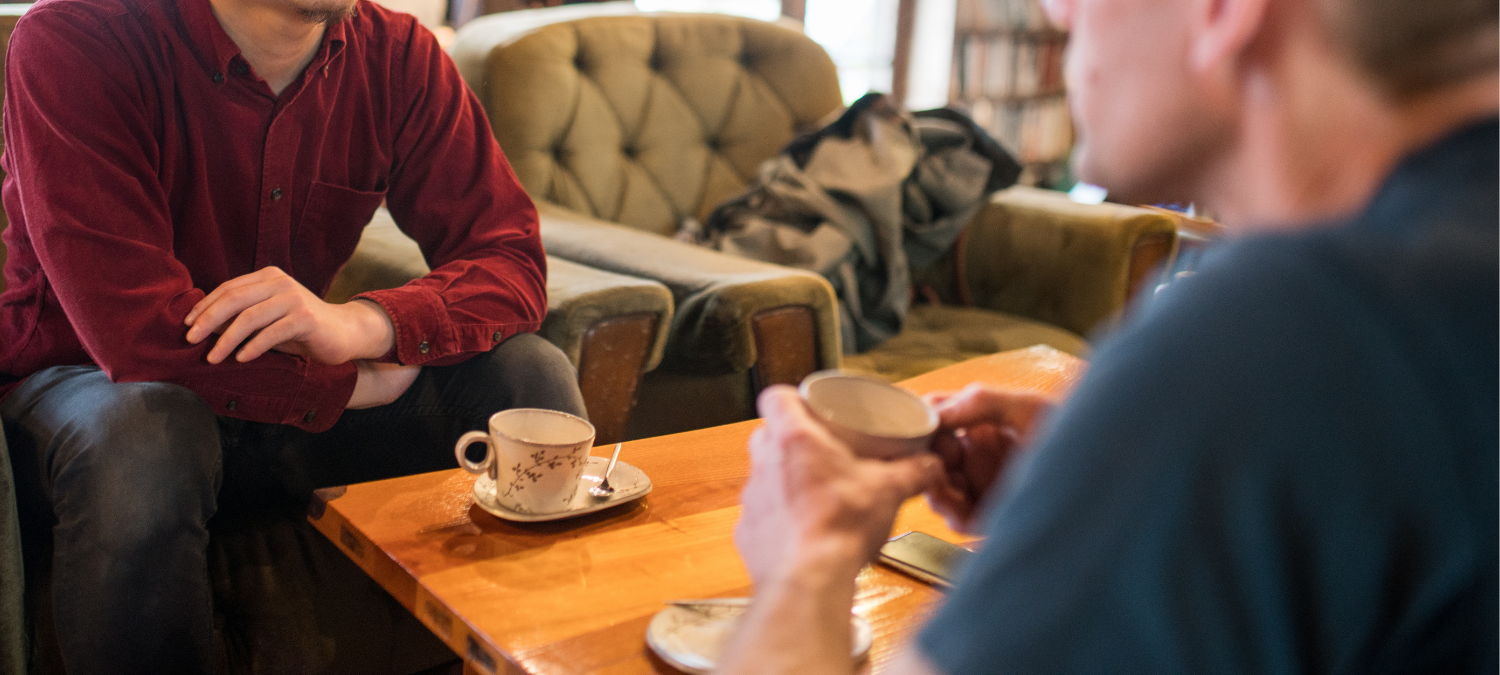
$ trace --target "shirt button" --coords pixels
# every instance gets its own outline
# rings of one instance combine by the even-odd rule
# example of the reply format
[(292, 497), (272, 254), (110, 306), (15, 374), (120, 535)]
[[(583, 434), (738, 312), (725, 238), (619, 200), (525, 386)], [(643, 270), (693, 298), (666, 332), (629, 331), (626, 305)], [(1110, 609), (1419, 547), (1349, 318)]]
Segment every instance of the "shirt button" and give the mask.
[(492, 336), (492, 341), (497, 342), (501, 342), (503, 337), (501, 331), (496, 331)]
[(270, 194), (273, 201), (279, 201), (282, 197), (282, 189), (278, 187), (273, 189)]
[(418, 349), (421, 354), (425, 354), (429, 353), (430, 349), (430, 345), (428, 341), (424, 341), (418, 344)]
[(315, 420), (317, 415), (315, 410), (310, 410), (305, 413), (303, 420), (305, 424), (311, 424)]
[(217, 84), (224, 82), (224, 76), (222, 72), (215, 72), (212, 78), (213, 82)]
[(237, 408), (237, 401), (231, 399), (226, 405), (227, 411), (235, 411)]

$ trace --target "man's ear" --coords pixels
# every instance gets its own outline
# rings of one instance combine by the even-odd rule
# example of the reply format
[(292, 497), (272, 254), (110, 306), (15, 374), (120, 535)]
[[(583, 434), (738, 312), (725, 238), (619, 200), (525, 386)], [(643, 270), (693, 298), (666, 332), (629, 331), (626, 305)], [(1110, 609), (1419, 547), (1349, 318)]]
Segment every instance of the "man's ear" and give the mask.
[(1265, 27), (1272, 0), (1197, 0), (1194, 9), (1197, 15), (1189, 55), (1191, 68), (1196, 71), (1205, 72), (1233, 65), (1250, 47)]

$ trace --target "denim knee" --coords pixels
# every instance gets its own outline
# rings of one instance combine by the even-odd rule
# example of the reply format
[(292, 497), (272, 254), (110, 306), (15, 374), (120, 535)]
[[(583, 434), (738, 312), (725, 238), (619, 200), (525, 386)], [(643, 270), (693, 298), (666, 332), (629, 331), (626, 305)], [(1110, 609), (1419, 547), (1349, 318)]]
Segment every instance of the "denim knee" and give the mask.
[(216, 418), (202, 398), (180, 386), (162, 383), (114, 383), (97, 380), (72, 388), (66, 401), (58, 401), (48, 419), (53, 423), (49, 438), (35, 438), (46, 456), (54, 512), (61, 530), (79, 526), (89, 531), (95, 543), (109, 549), (127, 549), (148, 545), (159, 536), (201, 530), (213, 513), (220, 478), (221, 454)]
[(578, 385), (576, 370), (561, 350), (536, 334), (522, 333), (505, 340), (487, 353), (460, 365), (469, 368), (468, 376), (493, 389), (498, 398), (486, 406), (489, 412), (507, 408), (525, 407), (557, 410), (587, 418), (587, 414)]

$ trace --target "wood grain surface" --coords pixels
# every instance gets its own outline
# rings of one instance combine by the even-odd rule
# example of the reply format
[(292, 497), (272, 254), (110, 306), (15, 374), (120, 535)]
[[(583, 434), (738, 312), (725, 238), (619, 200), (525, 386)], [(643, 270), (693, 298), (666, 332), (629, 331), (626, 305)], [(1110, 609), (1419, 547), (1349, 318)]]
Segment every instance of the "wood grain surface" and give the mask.
[[(467, 662), (465, 672), (564, 675), (578, 673), (630, 674), (678, 672), (652, 655), (643, 640), (648, 621), (669, 599), (748, 595), (751, 588), (730, 536), (739, 513), (738, 496), (749, 469), (745, 443), (758, 420), (626, 443), (620, 457), (652, 478), (654, 490), (642, 500), (574, 519), (532, 524), (506, 522), (473, 505), (472, 476), (458, 469), (325, 490), (310, 512), (312, 522)], [(976, 381), (998, 386), (1065, 394), (1083, 373), (1084, 362), (1049, 348), (1030, 348), (971, 360), (901, 383), (915, 392), (954, 390)], [(942, 595), (929, 586), (881, 566), (871, 566), (860, 577), (856, 611), (871, 620), (876, 636), (865, 670), (879, 673), (908, 634), (934, 610)], [(966, 542), (917, 499), (904, 504), (893, 532), (920, 530), (953, 542)], [(608, 456), (609, 446), (599, 446), (594, 454)]]

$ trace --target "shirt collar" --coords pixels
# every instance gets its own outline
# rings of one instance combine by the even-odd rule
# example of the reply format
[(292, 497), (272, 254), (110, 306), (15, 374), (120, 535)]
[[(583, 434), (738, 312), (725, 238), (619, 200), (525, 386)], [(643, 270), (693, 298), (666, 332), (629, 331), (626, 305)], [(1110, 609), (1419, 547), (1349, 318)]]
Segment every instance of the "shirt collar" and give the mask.
[(359, 19), (360, 8), (356, 5), (353, 16), (328, 25), (323, 37), (322, 44), (318, 53), (308, 67), (309, 69), (322, 67), (341, 54), (345, 46), (352, 21)]
[[(230, 64), (235, 57), (241, 55), (241, 49), (226, 32), (214, 12), (209, 0), (177, 0), (187, 32), (187, 38), (202, 58), (206, 59), (211, 69), (210, 75), (228, 73)], [(330, 24), (325, 31), (319, 49), (307, 67), (308, 71), (325, 66), (343, 51), (349, 32), (350, 18)], [(355, 19), (361, 10), (356, 6)]]
[(1355, 219), (1355, 227), (1410, 233), (1431, 222), (1477, 223), (1488, 220), (1490, 228), (1494, 226), (1494, 216), (1475, 218), (1476, 214), (1494, 213), (1497, 178), (1496, 154), (1500, 151), (1500, 124), (1494, 117), (1471, 123), (1408, 155), (1389, 176), (1361, 218)]

